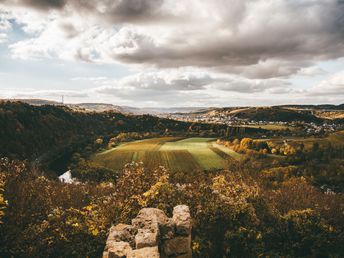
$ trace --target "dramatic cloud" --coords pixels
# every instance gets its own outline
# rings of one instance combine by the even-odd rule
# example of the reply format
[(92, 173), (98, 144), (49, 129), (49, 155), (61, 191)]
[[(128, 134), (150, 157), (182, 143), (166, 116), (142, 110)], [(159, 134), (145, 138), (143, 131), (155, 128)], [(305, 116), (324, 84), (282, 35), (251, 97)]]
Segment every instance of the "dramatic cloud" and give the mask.
[(0, 1), (4, 6), (19, 7), (24, 6), (33, 8), (42, 11), (60, 11), (83, 12), (85, 16), (90, 14), (96, 16), (101, 16), (102, 18), (112, 22), (150, 22), (154, 20), (163, 20), (169, 17), (173, 17), (173, 13), (168, 9), (174, 6), (163, 0), (107, 0), (95, 1), (73, 0), (15, 0), (17, 1), (9, 0), (0, 0)]
[(57, 8), (61, 8), (65, 5), (66, 1), (64, 0), (15, 0), (17, 1), (9, 0), (2, 0), (0, 2), (4, 2), (2, 3), (6, 4), (25, 5), (31, 7), (42, 9)]
[[(343, 94), (343, 72), (330, 76), (331, 66), (327, 67), (327, 63), (344, 57), (344, 2), (337, 0), (164, 0), (100, 0), (96, 1), (74, 0), (0, 0), (0, 44), (8, 59), (18, 63), (59, 61), (74, 64), (68, 61), (81, 61), (82, 65), (114, 67), (125, 67), (126, 72), (120, 76), (112, 76), (111, 71), (91, 74), (89, 78), (79, 77), (69, 81), (74, 85), (94, 85), (92, 89), (77, 91), (65, 91), (65, 95), (75, 99), (94, 98), (107, 99), (112, 102), (129, 104), (141, 101), (147, 105), (175, 103), (179, 101), (197, 104), (227, 103), (227, 98), (236, 103), (244, 101), (275, 104), (282, 101), (291, 102), (300, 101), (307, 102), (307, 97), (318, 102), (324, 96), (338, 103)], [(56, 97), (62, 93), (57, 89), (50, 91), (32, 91), (35, 95)], [(84, 76), (77, 72), (74, 76)], [(300, 82), (307, 85), (296, 85)], [(320, 82), (326, 76), (330, 77)], [(16, 59), (28, 60), (23, 62)]]
[[(344, 4), (336, 0), (324, 0), (320, 1), (308, 0), (301, 1), (291, 0), (270, 0), (242, 1), (212, 0), (204, 1), (192, 0), (188, 1), (176, 0), (115, 0), (86, 1), (79, 0), (51, 1), (18, 0), (12, 8), (10, 4), (14, 1), (4, 1), (2, 9), (12, 10), (15, 18), (17, 6), (28, 6), (41, 10), (49, 10), (50, 18), (46, 20), (47, 14), (38, 13), (44, 25), (37, 23), (36, 27), (40, 27), (41, 32), (31, 38), (12, 45), (11, 50), (14, 57), (25, 58), (43, 56), (82, 60), (88, 62), (119, 62), (137, 65), (162, 68), (187, 66), (202, 67), (219, 72), (237, 74), (250, 78), (263, 78), (284, 77), (294, 74), (317, 61), (334, 59), (344, 56)], [(19, 23), (28, 28), (33, 27), (30, 20), (17, 17)]]

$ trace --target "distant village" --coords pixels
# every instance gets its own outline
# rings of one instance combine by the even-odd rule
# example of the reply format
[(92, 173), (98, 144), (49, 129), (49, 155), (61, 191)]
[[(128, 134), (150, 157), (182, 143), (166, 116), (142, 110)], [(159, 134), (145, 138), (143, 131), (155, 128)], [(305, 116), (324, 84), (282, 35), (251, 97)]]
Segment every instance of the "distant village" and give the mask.
[(332, 123), (327, 122), (322, 124), (317, 124), (313, 122), (308, 123), (303, 121), (284, 122), (280, 121), (256, 121), (247, 119), (243, 119), (225, 114), (218, 113), (214, 114), (204, 113), (200, 114), (190, 113), (173, 113), (166, 115), (159, 115), (162, 117), (187, 122), (211, 123), (220, 124), (225, 124), (231, 126), (239, 126), (260, 128), (271, 129), (276, 125), (277, 130), (282, 131), (283, 130), (291, 131), (291, 135), (297, 136), (301, 136), (321, 135), (340, 130), (344, 129), (344, 124)]

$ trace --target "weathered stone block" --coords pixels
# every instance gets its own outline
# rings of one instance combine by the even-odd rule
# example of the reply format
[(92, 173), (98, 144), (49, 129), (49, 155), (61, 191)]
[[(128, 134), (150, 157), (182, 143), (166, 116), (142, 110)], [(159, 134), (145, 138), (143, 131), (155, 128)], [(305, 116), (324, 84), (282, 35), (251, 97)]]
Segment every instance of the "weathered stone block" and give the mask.
[(136, 218), (132, 220), (132, 225), (120, 224), (111, 228), (103, 255), (103, 258), (172, 258), (192, 258), (191, 243), (191, 219), (188, 207), (183, 205), (174, 207), (173, 218), (168, 218), (162, 210), (151, 208), (146, 208), (141, 210)]
[(138, 232), (135, 237), (136, 249), (147, 247), (151, 247), (159, 245), (158, 244), (158, 232), (154, 230), (148, 229), (138, 229)]
[(132, 225), (137, 228), (146, 228), (151, 226), (151, 225), (156, 223), (161, 224), (165, 224), (168, 219), (168, 218), (163, 211), (155, 208), (144, 208), (143, 210), (142, 208), (136, 218), (132, 220)]
[(191, 234), (191, 219), (190, 212), (188, 206), (184, 205), (179, 205), (173, 208), (173, 222), (175, 223), (176, 227), (176, 233), (180, 235), (184, 235), (186, 236), (190, 234)]
[(138, 230), (134, 227), (130, 225), (122, 224), (118, 224), (118, 225), (111, 227), (107, 242), (108, 241), (114, 241), (121, 242), (119, 241), (129, 242), (131, 245), (134, 244), (134, 237), (137, 231)]
[(107, 244), (108, 246), (108, 254), (107, 258), (126, 258), (129, 252), (133, 250), (129, 244), (129, 243), (121, 241), (122, 242), (111, 242)]
[(141, 249), (133, 250), (130, 252), (128, 254), (127, 258), (160, 258), (158, 247), (146, 247)]
[(180, 237), (182, 236), (174, 238), (173, 239), (165, 240), (162, 245), (162, 250), (165, 256), (174, 256), (178, 255), (185, 254), (189, 253), (191, 250), (191, 238), (189, 237)]
[(160, 237), (162, 240), (169, 239), (173, 238), (175, 233), (175, 225), (172, 219), (167, 219), (167, 221), (163, 224), (159, 225), (160, 235)]

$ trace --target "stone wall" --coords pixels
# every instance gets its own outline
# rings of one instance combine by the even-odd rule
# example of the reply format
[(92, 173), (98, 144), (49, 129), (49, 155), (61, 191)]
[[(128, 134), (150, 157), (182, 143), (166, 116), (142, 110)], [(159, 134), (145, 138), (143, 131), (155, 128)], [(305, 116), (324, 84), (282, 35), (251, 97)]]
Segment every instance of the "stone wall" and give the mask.
[(179, 205), (173, 208), (173, 218), (168, 218), (162, 210), (151, 208), (145, 208), (140, 211), (136, 218), (133, 219), (131, 225), (121, 224), (111, 227), (102, 258), (192, 258), (191, 245), (191, 218), (188, 206), (184, 205)]

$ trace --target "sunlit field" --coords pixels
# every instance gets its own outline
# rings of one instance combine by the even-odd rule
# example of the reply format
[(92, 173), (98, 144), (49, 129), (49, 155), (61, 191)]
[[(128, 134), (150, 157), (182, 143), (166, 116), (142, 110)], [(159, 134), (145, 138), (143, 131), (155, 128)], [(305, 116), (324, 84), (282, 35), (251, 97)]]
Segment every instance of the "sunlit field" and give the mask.
[(183, 139), (175, 137), (163, 137), (161, 138), (157, 138), (132, 142), (123, 144), (115, 148), (98, 153), (93, 156), (91, 160), (98, 165), (101, 165), (113, 169), (121, 169), (126, 164), (132, 161), (140, 162), (141, 161), (148, 167), (153, 168), (159, 166), (163, 166), (173, 171), (186, 171), (192, 169), (208, 170), (224, 168), (229, 161), (240, 158), (240, 155), (229, 149), (215, 143), (215, 138), (189, 138)]

